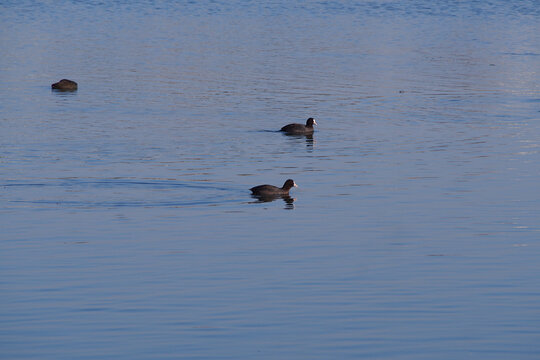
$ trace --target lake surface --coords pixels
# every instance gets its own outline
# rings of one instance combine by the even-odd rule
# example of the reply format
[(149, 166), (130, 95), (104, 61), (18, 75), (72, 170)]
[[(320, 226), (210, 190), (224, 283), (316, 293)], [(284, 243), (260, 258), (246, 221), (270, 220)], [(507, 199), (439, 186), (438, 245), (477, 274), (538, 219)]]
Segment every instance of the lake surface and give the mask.
[[(102, 2), (94, 1), (6, 1), (0, 6), (0, 359), (540, 359), (540, 5), (536, 2), (376, 1), (372, 2), (132, 1)], [(295, 201), (259, 202), (250, 196), (249, 187), (267, 183), (281, 186), (290, 177), (300, 186), (290, 191)], [(319, 122), (313, 138), (285, 136), (275, 131), (290, 122), (304, 122), (310, 116)], [(52, 92), (49, 85), (65, 77), (79, 82), (77, 93)]]

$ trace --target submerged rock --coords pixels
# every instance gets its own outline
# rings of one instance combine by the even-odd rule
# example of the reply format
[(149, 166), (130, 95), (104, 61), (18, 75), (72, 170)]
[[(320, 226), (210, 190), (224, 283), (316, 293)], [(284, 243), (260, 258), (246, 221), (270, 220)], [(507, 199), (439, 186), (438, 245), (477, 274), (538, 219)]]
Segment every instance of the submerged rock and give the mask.
[(77, 90), (78, 86), (78, 84), (74, 81), (66, 79), (63, 79), (58, 82), (51, 85), (52, 89), (64, 91), (73, 91)]

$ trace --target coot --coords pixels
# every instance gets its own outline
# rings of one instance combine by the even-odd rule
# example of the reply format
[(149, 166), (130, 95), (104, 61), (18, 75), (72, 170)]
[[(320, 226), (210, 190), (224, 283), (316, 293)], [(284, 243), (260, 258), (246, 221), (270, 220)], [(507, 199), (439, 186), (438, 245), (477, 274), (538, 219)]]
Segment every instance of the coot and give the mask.
[(275, 186), (269, 185), (261, 185), (254, 187), (250, 189), (252, 191), (252, 195), (257, 196), (263, 197), (280, 196), (284, 195), (289, 196), (289, 190), (293, 187), (298, 187), (292, 179), (288, 179), (281, 188)]
[(66, 79), (63, 79), (58, 82), (51, 85), (51, 88), (56, 90), (67, 91), (73, 91), (77, 90), (78, 86), (78, 84), (74, 81)]
[(306, 122), (306, 125), (299, 124), (297, 123), (289, 124), (281, 128), (280, 132), (281, 131), (285, 132), (289, 134), (310, 134), (314, 132), (314, 128), (313, 125), (317, 125), (316, 121), (312, 118), (308, 118)]

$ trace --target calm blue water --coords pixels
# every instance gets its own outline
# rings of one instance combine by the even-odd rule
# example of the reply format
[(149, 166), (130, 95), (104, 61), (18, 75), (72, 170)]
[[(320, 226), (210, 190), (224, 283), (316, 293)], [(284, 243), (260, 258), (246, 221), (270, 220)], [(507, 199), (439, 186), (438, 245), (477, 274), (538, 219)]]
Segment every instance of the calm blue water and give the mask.
[[(0, 8), (0, 359), (540, 359), (540, 6), (538, 1), (507, 2), (399, 1), (345, 2), (157, 1), (41, 1), (5, 1)], [(292, 205), (280, 199), (262, 204), (249, 196), (249, 187), (266, 183), (281, 185), (287, 177), (296, 180)], [(312, 139), (273, 132), (289, 122), (302, 122), (313, 116), (319, 124)], [(49, 85), (65, 77), (80, 83), (76, 93), (52, 92)]]

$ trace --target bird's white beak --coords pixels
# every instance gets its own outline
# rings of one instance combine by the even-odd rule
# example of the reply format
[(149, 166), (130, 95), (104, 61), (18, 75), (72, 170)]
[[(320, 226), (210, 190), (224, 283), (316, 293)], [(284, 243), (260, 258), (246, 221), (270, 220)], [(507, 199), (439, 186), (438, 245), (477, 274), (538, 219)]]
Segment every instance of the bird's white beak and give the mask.
[(297, 187), (299, 186), (295, 183), (293, 183), (293, 187)]
[(313, 124), (316, 125), (318, 125), (316, 121), (314, 120), (313, 119)]

